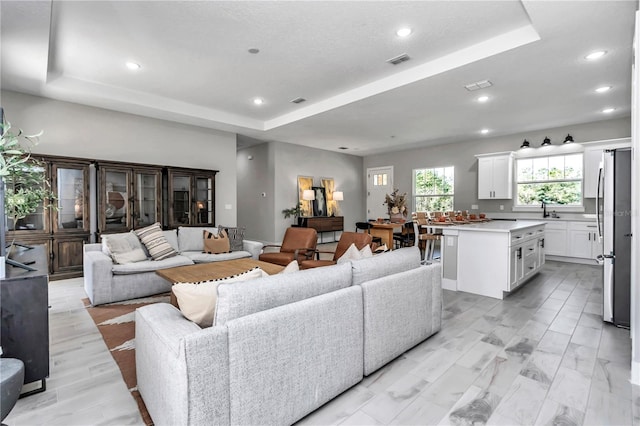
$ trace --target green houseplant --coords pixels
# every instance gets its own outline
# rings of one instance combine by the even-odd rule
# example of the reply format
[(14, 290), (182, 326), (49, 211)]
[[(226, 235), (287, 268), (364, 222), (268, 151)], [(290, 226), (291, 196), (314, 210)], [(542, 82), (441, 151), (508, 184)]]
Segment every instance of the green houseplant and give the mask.
[(4, 239), (5, 229), (5, 218), (11, 218), (12, 231), (16, 229), (18, 221), (34, 213), (40, 208), (54, 208), (55, 195), (50, 191), (50, 184), (46, 177), (45, 168), (40, 162), (31, 157), (31, 147), (36, 145), (42, 132), (36, 135), (27, 135), (21, 130), (15, 133), (11, 130), (11, 125), (5, 121), (1, 122), (0, 150), (0, 188), (2, 192), (0, 199), (0, 207), (5, 214), (0, 231), (2, 235), (2, 243), (0, 247), (0, 255), (4, 257), (6, 248)]
[(297, 222), (297, 218), (302, 215), (302, 203), (300, 202), (295, 206), (291, 208), (287, 209), (283, 209), (282, 212), (284, 216), (285, 219), (292, 217), (294, 218), (294, 224), (298, 223)]

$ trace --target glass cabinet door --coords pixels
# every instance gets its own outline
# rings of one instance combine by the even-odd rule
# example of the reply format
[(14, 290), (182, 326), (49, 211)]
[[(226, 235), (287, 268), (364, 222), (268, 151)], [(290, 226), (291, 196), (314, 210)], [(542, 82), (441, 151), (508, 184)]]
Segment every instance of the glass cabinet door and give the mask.
[(134, 198), (134, 228), (139, 228), (147, 226), (157, 222), (161, 222), (160, 213), (160, 194), (161, 176), (160, 172), (146, 171), (135, 171)]
[(57, 210), (54, 214), (54, 231), (75, 231), (88, 229), (88, 215), (86, 199), (87, 172), (86, 167), (80, 166), (76, 167), (61, 165), (53, 165), (53, 171), (55, 178), (55, 188), (57, 200)]
[[(27, 189), (38, 189), (49, 190), (48, 186), (35, 182), (44, 182), (47, 169), (43, 166), (37, 165), (25, 165), (24, 170), (18, 175), (13, 176), (11, 175), (5, 177), (5, 198), (7, 227), (7, 231), (25, 231), (29, 232), (38, 231), (48, 231), (47, 217), (44, 205), (49, 201), (35, 203), (32, 199), (31, 192)], [(35, 211), (26, 214), (27, 211), (32, 211), (35, 207)]]
[(195, 180), (196, 189), (195, 224), (213, 224), (213, 180), (208, 177), (196, 177)]
[(130, 228), (130, 210), (129, 202), (130, 172), (121, 170), (107, 169), (103, 169), (102, 191), (104, 191), (103, 200), (102, 229), (107, 232), (123, 232)]
[(191, 181), (190, 176), (182, 176), (176, 175), (171, 178), (172, 201), (171, 218), (171, 223), (177, 225), (190, 224), (191, 210)]

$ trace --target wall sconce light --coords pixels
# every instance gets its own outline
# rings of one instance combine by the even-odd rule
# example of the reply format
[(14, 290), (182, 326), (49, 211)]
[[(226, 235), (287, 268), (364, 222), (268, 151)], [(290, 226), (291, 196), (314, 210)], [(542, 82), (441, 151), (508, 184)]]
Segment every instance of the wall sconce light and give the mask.
[(564, 144), (571, 143), (575, 142), (574, 141), (573, 137), (569, 134), (568, 134), (565, 139), (563, 143)]
[(530, 146), (530, 142), (525, 139), (520, 147), (522, 149), (531, 147)]
[(304, 190), (303, 193), (303, 200), (307, 201), (311, 201), (315, 200), (315, 192), (312, 190)]
[(544, 139), (542, 144), (540, 145), (543, 146), (547, 146), (551, 145), (551, 141), (548, 137), (544, 137), (546, 138)]

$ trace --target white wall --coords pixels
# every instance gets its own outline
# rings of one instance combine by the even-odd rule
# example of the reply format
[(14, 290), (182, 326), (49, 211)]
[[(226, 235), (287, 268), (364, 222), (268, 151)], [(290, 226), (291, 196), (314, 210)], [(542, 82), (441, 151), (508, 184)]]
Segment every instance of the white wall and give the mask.
[[(232, 226), (236, 225), (236, 134), (149, 118), (7, 91), (2, 91), (0, 101), (5, 111), (6, 119), (15, 128), (22, 128), (27, 133), (35, 133), (44, 130), (39, 145), (33, 149), (34, 153), (96, 159), (219, 170), (216, 176), (216, 223)], [(231, 210), (225, 210), (225, 205), (231, 205)]]
[[(344, 200), (339, 203), (340, 212), (344, 217), (344, 226), (347, 231), (355, 231), (355, 222), (364, 219), (364, 200), (363, 191), (362, 158), (347, 154), (343, 154), (279, 142), (270, 142), (251, 147), (238, 151), (238, 176), (239, 224), (247, 227), (247, 234), (261, 241), (272, 243), (281, 241), (285, 231), (293, 222), (292, 218), (284, 219), (282, 209), (294, 207), (298, 201), (297, 176), (314, 176), (314, 185), (321, 186), (320, 178), (326, 177), (334, 179), (335, 189), (344, 192)], [(323, 234), (324, 241), (330, 240), (333, 235)], [(253, 160), (248, 160), (249, 155), (253, 155)], [(262, 192), (266, 192), (266, 197), (262, 197)]]
[[(403, 192), (412, 193), (412, 173), (414, 169), (428, 167), (455, 166), (455, 193), (454, 197), (455, 209), (464, 210), (470, 209), (472, 204), (479, 204), (479, 211), (488, 212), (498, 212), (500, 204), (504, 206), (504, 212), (510, 212), (513, 205), (512, 200), (477, 200), (477, 160), (473, 155), (487, 153), (509, 151), (517, 151), (525, 138), (531, 142), (531, 146), (539, 147), (546, 135), (551, 139), (553, 144), (561, 144), (567, 134), (571, 134), (576, 142), (584, 142), (629, 137), (631, 129), (630, 118), (623, 118), (532, 132), (493, 138), (485, 137), (470, 141), (408, 150), (369, 156), (364, 158), (364, 174), (367, 168), (383, 166), (394, 166), (394, 185)], [(586, 200), (585, 205), (587, 212), (595, 211), (595, 204), (593, 200)]]

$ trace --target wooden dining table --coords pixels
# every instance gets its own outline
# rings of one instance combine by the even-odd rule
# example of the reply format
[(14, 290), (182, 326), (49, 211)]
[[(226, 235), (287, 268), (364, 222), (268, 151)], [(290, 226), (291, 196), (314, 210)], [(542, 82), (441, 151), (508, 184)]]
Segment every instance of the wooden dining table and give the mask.
[(373, 226), (370, 230), (371, 235), (375, 237), (380, 237), (382, 240), (382, 244), (385, 244), (389, 250), (393, 250), (393, 238), (394, 230), (398, 229), (402, 230), (404, 223), (390, 222), (385, 222), (381, 223), (376, 221), (370, 221), (369, 223)]

